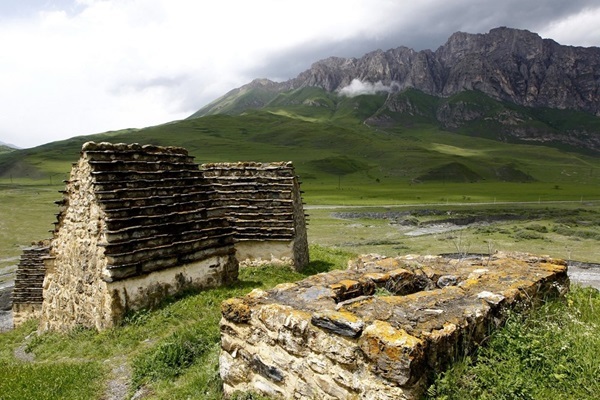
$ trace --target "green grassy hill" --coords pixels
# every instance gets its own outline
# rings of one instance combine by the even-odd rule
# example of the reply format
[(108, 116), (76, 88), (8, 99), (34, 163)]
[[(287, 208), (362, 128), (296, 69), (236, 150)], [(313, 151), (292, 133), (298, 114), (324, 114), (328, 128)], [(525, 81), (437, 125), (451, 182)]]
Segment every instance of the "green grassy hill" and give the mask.
[(10, 153), (11, 152), (15, 150), (15, 149), (9, 146), (4, 145), (0, 144), (0, 154)]
[(248, 85), (235, 89), (193, 114), (190, 118), (219, 114), (239, 115), (250, 110), (262, 110), (274, 112), (288, 112), (310, 119), (327, 119), (338, 121), (349, 118), (370, 126), (382, 128), (400, 127), (409, 128), (419, 124), (426, 124), (464, 135), (487, 138), (499, 141), (515, 143), (538, 143), (557, 148), (596, 156), (600, 155), (600, 118), (581, 111), (523, 107), (510, 102), (496, 100), (479, 91), (464, 91), (446, 98), (429, 95), (411, 88), (392, 93), (382, 92), (372, 95), (363, 95), (351, 98), (328, 92), (318, 87), (305, 87), (289, 90), (272, 82), (255, 81)]
[[(404, 99), (398, 99), (398, 108), (409, 103), (413, 114), (395, 114), (398, 119), (393, 125), (384, 123), (387, 111), (381, 109), (386, 95), (339, 97), (315, 88), (306, 88), (278, 95), (263, 110), (251, 110), (239, 115), (216, 115), (184, 120), (138, 130), (124, 130), (76, 138), (0, 155), (0, 183), (40, 183), (55, 184), (65, 178), (71, 166), (78, 158), (81, 145), (88, 140), (179, 146), (186, 147), (199, 163), (231, 161), (293, 161), (303, 181), (307, 201), (317, 203), (387, 204), (400, 202), (441, 201), (469, 198), (474, 201), (600, 198), (600, 159), (594, 156), (538, 144), (507, 143), (487, 138), (485, 134), (470, 134), (440, 127), (428, 118), (440, 100), (415, 91), (403, 93)], [(490, 101), (480, 106), (491, 110), (500, 103)], [(369, 124), (364, 122), (367, 115), (376, 116), (377, 123)], [(555, 116), (555, 124), (569, 124)]]

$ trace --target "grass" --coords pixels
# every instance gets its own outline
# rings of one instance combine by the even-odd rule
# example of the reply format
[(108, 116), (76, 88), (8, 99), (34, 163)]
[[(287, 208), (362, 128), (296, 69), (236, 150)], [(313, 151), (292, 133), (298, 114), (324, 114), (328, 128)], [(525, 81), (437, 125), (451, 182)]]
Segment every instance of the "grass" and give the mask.
[[(125, 325), (99, 333), (79, 328), (67, 334), (49, 333), (36, 336), (33, 322), (0, 336), (0, 398), (102, 398), (116, 368), (122, 366), (132, 391), (144, 388), (147, 399), (222, 398), (218, 369), (220, 304), (225, 299), (246, 293), (256, 287), (268, 287), (334, 268), (343, 268), (353, 254), (374, 252), (389, 255), (413, 253), (430, 254), (467, 251), (485, 253), (495, 250), (524, 251), (589, 262), (599, 262), (600, 212), (600, 158), (543, 146), (503, 143), (476, 136), (477, 125), (462, 133), (445, 131), (430, 121), (439, 100), (411, 90), (403, 95), (424, 112), (421, 116), (398, 118), (394, 127), (370, 128), (360, 122), (368, 113), (376, 113), (384, 98), (364, 96), (339, 99), (315, 90), (295, 92), (272, 100), (269, 110), (248, 112), (238, 116), (217, 115), (137, 130), (123, 130), (68, 140), (0, 155), (0, 284), (14, 266), (23, 246), (50, 236), (62, 179), (66, 179), (71, 163), (77, 161), (82, 144), (87, 140), (184, 146), (199, 163), (246, 160), (263, 161), (292, 160), (301, 179), (310, 219), (311, 266), (301, 274), (287, 269), (268, 267), (242, 270), (238, 284), (168, 300), (158, 308), (129, 315)], [(597, 360), (581, 354), (585, 348), (576, 345), (560, 351), (563, 342), (585, 342), (597, 324), (598, 297), (593, 293), (576, 287), (566, 303), (549, 303), (525, 323), (515, 316), (498, 336), (496, 350), (513, 345), (519, 352), (506, 362), (512, 369), (492, 369), (503, 364), (487, 352), (458, 364), (456, 371), (440, 377), (430, 392), (432, 398), (463, 398), (455, 391), (469, 382), (452, 380), (451, 375), (470, 377), (480, 398), (541, 398), (569, 380), (564, 398), (586, 398), (585, 388), (576, 393), (573, 385), (597, 389), (589, 371), (599, 373)], [(407, 237), (409, 231), (439, 223), (448, 217), (474, 215), (516, 214), (519, 218), (469, 226), (459, 230)], [(550, 113), (540, 110), (538, 117), (560, 128), (571, 128), (580, 120), (588, 124), (597, 123), (576, 113)], [(453, 100), (483, 104), (486, 112), (502, 109), (497, 102), (482, 102), (475, 94), (467, 93)], [(411, 227), (374, 214), (410, 212)], [(550, 332), (557, 334), (558, 350), (548, 344), (530, 349)], [(549, 356), (570, 370), (552, 369), (538, 351), (547, 347)], [(14, 351), (24, 347), (36, 358), (28, 364), (15, 358)], [(535, 181), (522, 183), (499, 180), (500, 171), (509, 179), (530, 175)], [(530, 371), (515, 369), (522, 363), (541, 370), (546, 379)], [(460, 166), (451, 177), (440, 173), (448, 164)], [(418, 184), (415, 179), (433, 172), (433, 180)], [(468, 176), (482, 178), (474, 183), (460, 182)], [(341, 217), (333, 212), (353, 212), (354, 217)], [(590, 338), (591, 349), (598, 350), (595, 336)], [(239, 399), (257, 399), (261, 397), (242, 394)], [(538, 380), (543, 383), (539, 390), (531, 387)], [(505, 380), (492, 381), (496, 373)]]
[(0, 364), (2, 371), (2, 379), (0, 379), (0, 391), (2, 400), (13, 400), (36, 399), (45, 400), (62, 399), (85, 400), (97, 397), (98, 391), (102, 389), (101, 381), (102, 371), (102, 365), (94, 362), (86, 363), (72, 362), (58, 363), (46, 364)]
[(600, 347), (600, 336), (598, 332), (600, 316), (597, 311), (600, 306), (600, 294), (597, 290), (574, 287), (564, 301), (552, 301), (535, 310), (526, 318), (522, 315), (514, 314), (510, 316), (504, 328), (492, 334), (486, 346), (479, 349), (476, 356), (464, 357), (448, 371), (440, 375), (428, 391), (427, 399), (465, 399), (595, 399), (600, 391), (600, 382), (597, 378), (600, 373), (600, 362), (597, 357)]
[[(344, 268), (352, 253), (311, 245), (311, 262), (306, 271), (299, 273), (286, 268), (268, 266), (241, 270), (239, 282), (234, 285), (185, 295), (176, 299), (168, 299), (156, 310), (143, 310), (128, 316), (123, 326), (101, 332), (84, 329), (76, 329), (67, 334), (52, 332), (30, 336), (36, 329), (35, 323), (31, 322), (17, 329), (0, 335), (0, 366), (9, 368), (11, 379), (0, 379), (3, 385), (0, 397), (14, 389), (15, 399), (35, 398), (19, 388), (25, 386), (48, 392), (48, 398), (75, 399), (102, 399), (110, 378), (110, 370), (122, 363), (131, 371), (131, 392), (143, 387), (156, 399), (184, 399), (189, 398), (220, 399), (222, 395), (218, 370), (220, 303), (228, 298), (242, 295), (255, 288), (268, 288), (280, 283), (295, 281), (316, 273), (336, 268)], [(27, 351), (36, 356), (33, 363), (20, 362), (14, 358), (14, 350), (25, 345)], [(77, 393), (71, 393), (72, 380), (85, 387)]]
[[(432, 121), (373, 128), (362, 123), (365, 110), (375, 113), (385, 98), (380, 96), (336, 97), (313, 88), (282, 95), (264, 110), (251, 110), (239, 115), (214, 115), (135, 130), (123, 130), (76, 138), (0, 155), (0, 183), (13, 184), (57, 184), (69, 173), (71, 163), (77, 160), (82, 143), (89, 140), (180, 146), (186, 147), (199, 163), (230, 161), (293, 161), (297, 172), (304, 180), (308, 201), (334, 201), (353, 202), (370, 192), (383, 201), (403, 201), (417, 196), (438, 201), (445, 194), (492, 200), (524, 200), (582, 198), (600, 198), (600, 160), (596, 157), (533, 144), (511, 144), (445, 130)], [(424, 108), (435, 100), (418, 93), (407, 93), (413, 102)], [(449, 165), (461, 166), (455, 173), (447, 176), (438, 172)], [(536, 181), (529, 187), (515, 182), (529, 176)], [(422, 184), (414, 184), (421, 177), (431, 177), (435, 181)], [(470, 177), (477, 177), (478, 182), (468, 184), (460, 183)], [(432, 197), (441, 188), (442, 194)]]
[(8, 278), (2, 271), (13, 271), (23, 248), (29, 246), (34, 242), (51, 237), (49, 231), (53, 229), (57, 207), (52, 203), (60, 198), (58, 191), (63, 187), (38, 185), (34, 186), (14, 185), (0, 185), (0, 283)]
[[(301, 274), (285, 268), (269, 266), (242, 270), (239, 283), (228, 287), (188, 294), (181, 298), (168, 300), (159, 309), (131, 314), (124, 325), (102, 332), (79, 329), (66, 334), (49, 333), (27, 338), (35, 329), (35, 324), (31, 322), (13, 331), (0, 334), (0, 365), (3, 369), (3, 377), (0, 381), (3, 399), (55, 398), (68, 399), (102, 399), (111, 378), (111, 369), (122, 363), (130, 372), (130, 394), (142, 387), (148, 399), (222, 399), (221, 382), (218, 374), (220, 302), (227, 298), (244, 294), (255, 287), (268, 288), (280, 283), (298, 280), (309, 274), (345, 267), (346, 261), (353, 254), (312, 245), (310, 270)], [(565, 300), (554, 300), (533, 311), (526, 319), (516, 314), (510, 317), (506, 327), (492, 334), (487, 345), (479, 349), (477, 356), (463, 357), (450, 371), (440, 375), (427, 392), (430, 399), (488, 399), (506, 398), (543, 399), (549, 397), (567, 399), (592, 399), (600, 388), (597, 379), (600, 368), (600, 360), (595, 356), (600, 349), (600, 336), (596, 334), (600, 321), (600, 295), (597, 291), (574, 287)], [(36, 357), (30, 364), (14, 359), (14, 350), (26, 343), (28, 351)], [(260, 399), (264, 397), (240, 394), (239, 399)]]
[[(545, 254), (561, 259), (595, 262), (600, 261), (600, 250), (597, 239), (600, 232), (600, 204), (551, 204), (541, 207), (536, 204), (487, 205), (399, 207), (315, 208), (307, 210), (310, 215), (309, 241), (342, 250), (350, 250), (360, 253), (377, 253), (389, 255), (454, 253), (459, 242), (461, 248), (468, 247), (470, 252), (487, 254), (492, 250), (529, 252), (536, 254)], [(442, 227), (427, 234), (410, 235), (418, 230), (438, 225), (447, 221), (470, 219), (477, 223), (467, 225), (449, 226), (460, 230), (450, 230)]]
[[(548, 253), (553, 256), (597, 262), (600, 258), (596, 237), (588, 232), (600, 233), (600, 204), (567, 203), (541, 207), (537, 204), (512, 205), (413, 207), (382, 207), (326, 209), (311, 209), (309, 231), (311, 262), (306, 272), (298, 273), (285, 268), (265, 267), (242, 270), (237, 284), (171, 299), (154, 310), (143, 310), (128, 316), (123, 326), (98, 333), (91, 330), (77, 329), (67, 334), (49, 332), (27, 338), (36, 329), (32, 322), (16, 330), (0, 335), (0, 366), (9, 368), (11, 379), (3, 382), (6, 390), (18, 398), (30, 398), (31, 393), (22, 388), (22, 382), (29, 382), (29, 387), (48, 393), (49, 398), (102, 398), (113, 376), (112, 370), (120, 366), (126, 370), (131, 393), (142, 389), (148, 399), (222, 399), (221, 383), (218, 373), (220, 303), (227, 298), (242, 295), (256, 287), (267, 288), (283, 282), (295, 281), (309, 275), (346, 266), (347, 260), (357, 253), (374, 252), (390, 255), (413, 253), (429, 254), (464, 250), (485, 253), (498, 249)], [(527, 322), (524, 326), (539, 326), (539, 332), (544, 332), (543, 323), (548, 323), (545, 335), (572, 334), (580, 338), (552, 336), (559, 343), (585, 341), (599, 321), (588, 319), (599, 306), (597, 296), (583, 289), (575, 288), (566, 303), (550, 303), (534, 314), (541, 322)], [(495, 374), (517, 375), (528, 398), (542, 398), (541, 391), (531, 392), (530, 371), (493, 370), (499, 362), (483, 353), (477, 360), (467, 358), (457, 365), (458, 370), (439, 377), (430, 392), (432, 398), (462, 398), (462, 392), (451, 394), (452, 386), (462, 387), (464, 383), (451, 380), (450, 374), (465, 375), (460, 368), (493, 368), (485, 375), (471, 371), (469, 376), (488, 376), (474, 390), (490, 398), (516, 384), (491, 381)], [(411, 224), (407, 229), (415, 229), (440, 222), (448, 218), (466, 218), (475, 215), (497, 216), (512, 215), (514, 219), (504, 219), (455, 231), (410, 237), (398, 222), (405, 219)], [(580, 348), (572, 346), (567, 349), (569, 374), (560, 369), (553, 370), (546, 393), (557, 388), (549, 384), (558, 379), (573, 379), (583, 386), (594, 387), (587, 373), (579, 370), (600, 368), (596, 360), (579, 356)], [(527, 362), (534, 368), (547, 368), (533, 350), (524, 350), (506, 363), (510, 365)], [(522, 344), (534, 341), (532, 334), (512, 331), (523, 322), (515, 315), (502, 335), (520, 335), (528, 339)], [(14, 358), (14, 350), (23, 346), (36, 357), (34, 363), (23, 363)], [(575, 326), (588, 327), (584, 330), (572, 328), (558, 332), (556, 327), (567, 323), (560, 316), (568, 312)], [(563, 398), (592, 398), (579, 391), (576, 396), (567, 393)], [(250, 394), (240, 394), (239, 399), (261, 399)], [(535, 237), (512, 237), (521, 233), (539, 235)], [(518, 392), (511, 392), (503, 398), (516, 398)], [(80, 390), (72, 392), (73, 382), (78, 382)], [(38, 193), (32, 188), (25, 188), (25, 194)], [(53, 187), (44, 196), (52, 197)], [(547, 353), (554, 359), (557, 354)]]

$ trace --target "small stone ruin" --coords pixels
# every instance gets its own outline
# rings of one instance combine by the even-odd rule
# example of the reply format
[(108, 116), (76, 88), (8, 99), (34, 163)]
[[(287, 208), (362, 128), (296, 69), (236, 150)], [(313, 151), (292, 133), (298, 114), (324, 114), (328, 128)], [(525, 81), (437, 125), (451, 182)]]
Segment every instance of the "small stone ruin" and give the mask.
[(277, 398), (295, 399), (417, 399), (422, 395), (432, 374), (443, 369), (458, 355), (465, 354), (484, 341), (491, 331), (503, 323), (509, 310), (525, 308), (548, 296), (562, 295), (569, 287), (565, 261), (520, 254), (508, 255), (498, 253), (493, 256), (458, 260), (431, 256), (409, 256), (390, 258), (374, 255), (363, 256), (350, 264), (348, 269), (315, 275), (296, 283), (282, 284), (267, 292), (256, 289), (246, 296), (225, 301), (222, 306), (220, 371), (226, 396), (238, 391), (253, 391)]
[(281, 263), (302, 266), (308, 265), (308, 255), (306, 231), (306, 224), (299, 183), (291, 162), (269, 163), (246, 163), (220, 163), (202, 164), (201, 169), (204, 176), (216, 193), (214, 205), (226, 209), (228, 219), (233, 222), (236, 252), (236, 256), (242, 265), (254, 265), (264, 263)]
[(43, 298), (43, 282), (45, 275), (45, 269), (44, 260), (49, 256), (49, 243), (38, 243), (31, 247), (24, 249), (20, 259), (16, 273), (15, 282), (15, 286), (12, 292), (13, 323), (16, 327), (30, 318), (40, 318)]
[(16, 325), (29, 318), (39, 317), (42, 329), (67, 330), (76, 326), (104, 329), (119, 323), (128, 311), (154, 306), (167, 297), (189, 289), (214, 287), (237, 280), (239, 260), (250, 264), (257, 260), (286, 263), (300, 270), (308, 263), (308, 249), (303, 209), (298, 180), (291, 163), (259, 163), (207, 164), (202, 170), (184, 148), (87, 142), (83, 146), (80, 159), (73, 167), (63, 195), (53, 236), (44, 258), (43, 285), (38, 272), (32, 280), (27, 275), (32, 268), (25, 262), (17, 270), (15, 303), (13, 309)]

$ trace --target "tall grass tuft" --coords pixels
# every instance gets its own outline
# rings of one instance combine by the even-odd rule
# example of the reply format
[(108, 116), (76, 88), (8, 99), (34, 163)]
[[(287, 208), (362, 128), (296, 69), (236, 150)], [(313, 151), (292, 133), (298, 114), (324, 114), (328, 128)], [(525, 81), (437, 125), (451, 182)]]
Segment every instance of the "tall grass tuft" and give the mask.
[(204, 326), (200, 324), (176, 332), (162, 340), (156, 345), (135, 357), (132, 363), (133, 367), (132, 383), (137, 387), (146, 382), (177, 377), (185, 371), (192, 365), (214, 345), (219, 339), (215, 333), (214, 329), (209, 330)]

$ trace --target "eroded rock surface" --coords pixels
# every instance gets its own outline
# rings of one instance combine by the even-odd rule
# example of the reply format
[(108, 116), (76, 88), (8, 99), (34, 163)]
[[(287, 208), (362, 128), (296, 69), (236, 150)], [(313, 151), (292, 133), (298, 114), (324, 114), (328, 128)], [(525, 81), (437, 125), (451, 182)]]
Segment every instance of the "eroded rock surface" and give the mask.
[(415, 399), (421, 395), (432, 372), (444, 369), (456, 356), (472, 349), (505, 320), (507, 310), (527, 308), (544, 297), (563, 295), (569, 285), (565, 261), (522, 254), (515, 255), (497, 254), (493, 256), (462, 260), (454, 260), (436, 256), (408, 256), (393, 258), (375, 255), (362, 256), (349, 264), (349, 268), (316, 275), (299, 282), (280, 285), (269, 291), (255, 290), (245, 297), (227, 300), (222, 306), (220, 371), (226, 395), (238, 391), (255, 391), (281, 398), (359, 399)]

